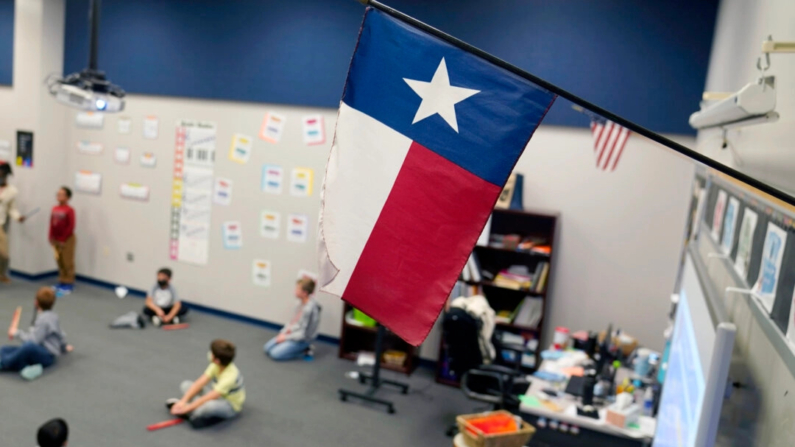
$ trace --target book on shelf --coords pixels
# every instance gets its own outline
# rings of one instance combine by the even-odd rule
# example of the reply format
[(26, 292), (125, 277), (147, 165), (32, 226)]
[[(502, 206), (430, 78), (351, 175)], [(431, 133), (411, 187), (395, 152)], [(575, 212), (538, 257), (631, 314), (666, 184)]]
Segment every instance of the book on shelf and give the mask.
[(517, 290), (530, 290), (533, 285), (533, 275), (525, 265), (513, 265), (507, 269), (501, 270), (496, 276), (493, 281), (495, 286)]
[(532, 328), (536, 328), (543, 315), (543, 299), (527, 296), (519, 305), (513, 319), (513, 324)]
[(544, 293), (545, 288), (549, 272), (550, 267), (549, 262), (542, 262), (543, 266), (539, 277), (536, 283), (535, 292), (541, 294), (539, 293)]

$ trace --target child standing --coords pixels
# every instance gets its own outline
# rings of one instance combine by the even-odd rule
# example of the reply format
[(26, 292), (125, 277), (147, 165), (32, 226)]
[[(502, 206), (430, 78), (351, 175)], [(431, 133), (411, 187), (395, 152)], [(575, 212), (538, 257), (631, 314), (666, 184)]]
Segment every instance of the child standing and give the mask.
[(8, 239), (6, 231), (6, 224), (9, 217), (20, 222), (24, 222), (25, 218), (18, 210), (16, 204), (16, 198), (18, 194), (17, 188), (8, 184), (8, 178), (12, 173), (11, 166), (5, 162), (0, 162), (0, 283), (7, 284), (11, 282), (7, 275), (9, 263), (9, 250)]
[(157, 284), (154, 285), (146, 299), (143, 313), (151, 319), (152, 323), (156, 326), (163, 324), (178, 324), (180, 320), (188, 311), (188, 307), (182, 304), (178, 299), (176, 291), (170, 284), (172, 272), (169, 268), (161, 268), (157, 274)]
[(216, 339), (211, 343), (208, 357), (211, 363), (202, 375), (195, 381), (184, 381), (181, 385), (182, 399), (171, 398), (166, 401), (166, 405), (172, 414), (186, 418), (194, 428), (201, 428), (237, 416), (241, 410), (246, 397), (242, 374), (232, 361), (235, 356), (236, 349), (234, 344), (226, 340)]
[(72, 346), (66, 343), (64, 334), (61, 330), (58, 316), (52, 309), (56, 298), (53, 290), (47, 287), (42, 287), (37, 292), (35, 302), (37, 313), (33, 326), (27, 331), (18, 330), (18, 319), (13, 322), (8, 331), (9, 339), (17, 338), (23, 343), (19, 346), (0, 346), (0, 371), (19, 371), (22, 377), (29, 380), (33, 380), (42, 374), (42, 370), (54, 364), (60, 355), (72, 351)]
[(67, 445), (68, 437), (68, 426), (65, 420), (58, 418), (49, 421), (44, 424), (38, 429), (37, 436), (37, 442), (39, 447), (64, 447)]
[(291, 360), (311, 354), (311, 344), (316, 338), (319, 326), (321, 309), (312, 296), (315, 286), (314, 280), (305, 277), (297, 281), (294, 296), (300, 300), (292, 320), (280, 330), (279, 334), (264, 345), (264, 351), (272, 360)]
[(59, 271), (59, 277), (56, 291), (61, 295), (72, 293), (75, 279), (75, 267), (74, 262), (76, 238), (74, 234), (75, 224), (75, 214), (73, 208), (68, 203), (73, 194), (69, 187), (63, 186), (57, 192), (56, 197), (58, 204), (52, 208), (49, 233), (49, 240), (53, 248)]

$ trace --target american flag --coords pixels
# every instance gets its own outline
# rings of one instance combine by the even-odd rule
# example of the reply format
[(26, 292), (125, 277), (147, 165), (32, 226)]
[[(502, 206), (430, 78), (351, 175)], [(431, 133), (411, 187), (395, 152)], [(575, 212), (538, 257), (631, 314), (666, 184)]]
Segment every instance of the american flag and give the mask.
[(618, 164), (630, 134), (629, 130), (613, 122), (600, 117), (594, 117), (591, 122), (591, 129), (594, 139), (594, 151), (596, 158), (596, 167), (606, 171), (613, 171)]

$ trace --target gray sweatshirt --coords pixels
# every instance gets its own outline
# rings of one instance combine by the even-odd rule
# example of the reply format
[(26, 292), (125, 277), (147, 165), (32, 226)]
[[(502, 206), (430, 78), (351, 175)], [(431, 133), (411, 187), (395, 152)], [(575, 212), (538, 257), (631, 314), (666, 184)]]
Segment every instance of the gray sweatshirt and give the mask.
[[(310, 343), (316, 339), (320, 320), (321, 309), (314, 298), (310, 298), (305, 304), (299, 303), (296, 309), (295, 315), (291, 321), (295, 320), (295, 323), (289, 323), (283, 327), (280, 333), (285, 334), (286, 340), (302, 341)], [(296, 320), (295, 316), (299, 317)]]
[(23, 342), (31, 342), (42, 346), (55, 356), (58, 356), (66, 350), (66, 346), (65, 335), (60, 328), (58, 315), (49, 309), (48, 311), (40, 311), (36, 317), (33, 325), (26, 331), (20, 329), (17, 333), (16, 338)]

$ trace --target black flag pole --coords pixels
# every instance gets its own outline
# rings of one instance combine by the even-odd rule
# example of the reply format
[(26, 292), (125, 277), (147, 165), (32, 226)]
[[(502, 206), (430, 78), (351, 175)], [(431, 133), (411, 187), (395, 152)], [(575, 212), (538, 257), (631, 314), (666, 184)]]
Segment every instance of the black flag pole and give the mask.
[(375, 0), (356, 0), (364, 5), (374, 8), (445, 41), (454, 46), (477, 56), (516, 75), (536, 84), (584, 109), (601, 116), (634, 132), (660, 144), (689, 158), (743, 182), (769, 195), (795, 206), (795, 197), (781, 190), (723, 164), (696, 151), (673, 141), (659, 134), (608, 111), (564, 89), (542, 79), (478, 48), (399, 11)]

